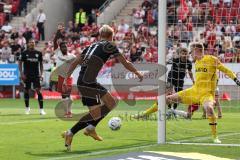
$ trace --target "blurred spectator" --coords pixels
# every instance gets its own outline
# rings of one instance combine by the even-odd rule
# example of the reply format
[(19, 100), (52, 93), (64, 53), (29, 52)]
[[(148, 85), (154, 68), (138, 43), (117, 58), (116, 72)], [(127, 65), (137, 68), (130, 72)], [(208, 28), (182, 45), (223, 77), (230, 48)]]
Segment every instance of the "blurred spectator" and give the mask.
[(26, 40), (25, 38), (24, 38), (22, 33), (19, 33), (18, 43), (21, 47), (22, 50), (26, 49), (26, 43), (27, 45)]
[(150, 9), (151, 9), (152, 5), (150, 1), (146, 0), (144, 0), (144, 2), (142, 4), (142, 8), (146, 11)]
[(91, 13), (88, 18), (88, 23), (90, 24), (98, 22), (97, 21), (97, 9), (93, 9), (92, 8)]
[(81, 30), (82, 26), (85, 26), (83, 25), (87, 22), (87, 18), (86, 13), (83, 9), (84, 8), (80, 8), (79, 10), (80, 11), (76, 13), (75, 16), (75, 24), (76, 22)]
[(27, 44), (29, 40), (33, 38), (33, 34), (29, 27), (27, 27), (25, 33), (24, 31), (23, 36), (26, 40), (26, 42)]
[(91, 31), (91, 27), (87, 21), (82, 28), (82, 31), (89, 32)]
[(37, 42), (38, 42), (40, 34), (39, 35), (39, 31), (36, 24), (34, 23), (33, 23), (31, 28), (32, 36), (36, 43)]
[(139, 62), (143, 60), (142, 57), (142, 53), (143, 55), (144, 48), (143, 48), (138, 44), (137, 43), (134, 47), (133, 45), (130, 51), (130, 58), (131, 62), (135, 63), (133, 62)]
[(12, 17), (12, 12), (11, 14), (12, 10), (12, 5), (10, 0), (6, 0), (6, 3), (4, 5), (3, 10), (4, 8), (4, 12), (6, 15), (6, 21), (11, 21)]
[(9, 23), (7, 20), (3, 26), (2, 26), (1, 30), (5, 31), (6, 33), (10, 33), (13, 28)]
[(171, 25), (175, 23), (176, 21), (175, 17), (176, 19), (176, 12), (175, 5), (173, 3), (169, 2), (167, 4), (167, 9), (168, 7), (167, 12), (167, 18), (168, 22), (167, 20), (169, 26), (170, 25)]
[(26, 21), (23, 21), (23, 25), (20, 27), (19, 31), (20, 33), (24, 33), (25, 32), (27, 28), (27, 24)]
[(132, 27), (130, 27), (129, 30), (125, 35), (124, 40), (126, 40), (130, 42), (130, 43), (134, 43), (136, 39), (134, 34), (133, 31)]
[(45, 29), (44, 25), (46, 20), (46, 16), (44, 12), (43, 13), (43, 9), (39, 9), (39, 12), (37, 16), (37, 26), (39, 33), (39, 40), (40, 40), (44, 41), (45, 39), (45, 30), (44, 27)]
[(226, 6), (230, 7), (232, 2), (232, 0), (223, 0), (225, 6)]
[(125, 23), (124, 19), (121, 19), (121, 21), (118, 27), (118, 32), (125, 33), (127, 33), (129, 28), (129, 25), (126, 23)]
[(73, 30), (74, 26), (73, 25), (73, 21), (70, 21), (69, 20), (68, 25), (66, 29), (67, 34), (70, 34)]
[(211, 0), (212, 5), (217, 6), (219, 5), (220, 1), (221, 0)]
[(75, 22), (73, 28), (72, 27), (72, 32), (74, 33), (77, 32), (75, 33), (80, 33), (81, 29), (78, 24), (78, 23)]
[(26, 7), (27, 9), (27, 1), (29, 0), (20, 0), (20, 9), (19, 14), (21, 17), (21, 11), (24, 11), (26, 15), (27, 10)]
[(18, 38), (14, 38), (16, 39), (13, 39), (10, 48), (11, 46), (12, 55), (14, 55), (17, 62), (19, 59), (19, 57), (22, 50), (21, 46), (18, 44)]
[(227, 36), (231, 36), (233, 38), (236, 33), (236, 28), (235, 23), (234, 25), (232, 19), (228, 25), (227, 24), (226, 30), (226, 34)]
[(110, 25), (113, 29), (115, 33), (118, 31), (118, 28), (115, 22), (116, 21), (112, 21)]
[(53, 47), (53, 46), (52, 42), (45, 42), (45, 46), (42, 51), (43, 55), (43, 62), (46, 64), (51, 65), (52, 63), (52, 58), (50, 57), (52, 57), (54, 52)]
[(10, 59), (12, 52), (11, 48), (9, 46), (9, 42), (8, 41), (4, 41), (3, 43), (3, 47), (1, 53), (1, 59), (3, 63), (12, 63), (15, 61), (11, 59)]
[(139, 25), (143, 23), (143, 17), (145, 16), (145, 12), (143, 11), (142, 13), (141, 11), (134, 8), (133, 11), (132, 18), (133, 16), (132, 22), (133, 20), (133, 25), (135, 28), (136, 30), (139, 26)]
[(19, 35), (18, 31), (14, 28), (13, 27), (10, 38), (13, 40), (17, 39), (19, 36)]
[(227, 49), (224, 55), (224, 61), (225, 63), (229, 63), (233, 62), (234, 56), (233, 51), (231, 49)]
[(61, 40), (65, 39), (65, 33), (63, 32), (65, 32), (64, 28), (64, 24), (63, 23), (59, 23), (57, 27), (57, 31), (54, 37), (53, 42), (54, 45), (54, 49), (55, 51), (58, 47), (57, 41), (60, 39), (63, 39)]

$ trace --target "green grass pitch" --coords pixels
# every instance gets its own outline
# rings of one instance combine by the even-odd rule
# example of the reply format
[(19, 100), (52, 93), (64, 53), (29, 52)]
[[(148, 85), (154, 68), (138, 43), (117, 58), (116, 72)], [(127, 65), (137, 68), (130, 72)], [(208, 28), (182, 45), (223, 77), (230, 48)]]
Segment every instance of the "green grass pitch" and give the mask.
[[(147, 108), (152, 105), (153, 101), (137, 101), (136, 106), (129, 106), (121, 101), (116, 109), (101, 122), (97, 128), (97, 132), (104, 138), (104, 142), (97, 142), (88, 137), (84, 136), (81, 131), (75, 136), (72, 146), (72, 152), (66, 152), (63, 144), (63, 140), (60, 136), (61, 132), (71, 127), (76, 121), (63, 121), (57, 118), (54, 113), (54, 108), (58, 101), (50, 100), (44, 102), (47, 115), (43, 116), (39, 115), (38, 105), (36, 100), (30, 100), (31, 111), (31, 115), (24, 115), (24, 100), (1, 99), (0, 104), (0, 159), (4, 160), (9, 159), (44, 159), (48, 160), (59, 159), (84, 159), (108, 156), (133, 151), (163, 151), (186, 152), (196, 152), (214, 155), (216, 156), (235, 159), (240, 158), (240, 147), (206, 146), (172, 145), (171, 144), (161, 145), (156, 145), (157, 139), (157, 122), (154, 117), (148, 121), (144, 120), (132, 120), (129, 114), (134, 114)], [(188, 120), (180, 119), (167, 121), (167, 142), (181, 142), (210, 143), (210, 129), (208, 125), (208, 121), (201, 119), (201, 110), (194, 114), (193, 120)], [(223, 119), (219, 120), (218, 130), (220, 138), (224, 144), (240, 144), (240, 106), (238, 101), (233, 101), (229, 102), (223, 102)], [(118, 131), (111, 131), (107, 125), (107, 121), (113, 116), (119, 116), (123, 118), (123, 123), (122, 128)], [(86, 111), (86, 107), (82, 106), (80, 101), (76, 100), (73, 104), (73, 113), (80, 113)]]

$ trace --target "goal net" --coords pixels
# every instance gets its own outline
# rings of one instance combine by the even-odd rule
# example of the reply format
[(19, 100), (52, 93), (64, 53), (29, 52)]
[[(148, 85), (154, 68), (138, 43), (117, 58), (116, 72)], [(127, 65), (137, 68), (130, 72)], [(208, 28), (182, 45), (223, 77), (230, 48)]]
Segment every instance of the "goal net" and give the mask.
[[(202, 43), (204, 47), (204, 54), (214, 56), (225, 66), (234, 72), (239, 79), (240, 77), (240, 0), (231, 0), (227, 1), (223, 0), (167, 0), (166, 50), (166, 64), (168, 69), (172, 74), (166, 73), (166, 80), (172, 84), (174, 92), (184, 89), (192, 87), (194, 82), (191, 76), (191, 71), (196, 82), (196, 71), (206, 75), (205, 69), (210, 69), (212, 64), (208, 58), (202, 63), (202, 70), (196, 69), (193, 54), (195, 53), (190, 54), (186, 62), (183, 48), (190, 52), (193, 49), (190, 47), (192, 43)], [(186, 143), (213, 144), (213, 142), (210, 123), (216, 123), (214, 122), (209, 122), (208, 117), (204, 111), (204, 107), (199, 104), (194, 104), (197, 100), (200, 102), (205, 100), (200, 96), (203, 88), (199, 87), (196, 92), (190, 95), (186, 93), (186, 96), (192, 96), (192, 106), (181, 104), (177, 104), (166, 107), (166, 141), (173, 143)], [(218, 138), (222, 141), (222, 145), (240, 145), (240, 94), (240, 89), (231, 78), (224, 73), (218, 70), (216, 74), (213, 78), (218, 78), (217, 90), (211, 95), (215, 95), (215, 102), (214, 106), (217, 119), (217, 130)], [(164, 57), (160, 52), (158, 57)], [(209, 90), (213, 86), (209, 83)], [(159, 39), (160, 43), (165, 40)]]

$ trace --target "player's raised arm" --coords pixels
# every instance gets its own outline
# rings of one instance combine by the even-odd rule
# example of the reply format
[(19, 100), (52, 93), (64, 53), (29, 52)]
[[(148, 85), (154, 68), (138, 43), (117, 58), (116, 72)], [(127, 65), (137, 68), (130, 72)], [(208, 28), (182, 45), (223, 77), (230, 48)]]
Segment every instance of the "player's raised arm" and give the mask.
[(191, 81), (192, 79), (193, 85), (195, 83), (193, 75), (192, 70), (188, 70), (188, 74), (189, 74)]
[(71, 75), (78, 65), (81, 65), (83, 61), (82, 56), (82, 54), (78, 54), (76, 58), (71, 64), (69, 68), (69, 70), (68, 70), (66, 75), (67, 75), (65, 79), (66, 79), (71, 76)]
[(133, 65), (132, 63), (125, 59), (126, 58), (122, 55), (120, 54), (116, 57), (120, 63), (128, 70), (132, 72), (136, 75), (137, 75), (141, 82), (143, 79), (143, 75), (138, 71), (136, 69)]
[(235, 81), (238, 86), (240, 86), (240, 82), (237, 78), (237, 77), (230, 69), (225, 66), (217, 59), (217, 69), (229, 76), (229, 77)]

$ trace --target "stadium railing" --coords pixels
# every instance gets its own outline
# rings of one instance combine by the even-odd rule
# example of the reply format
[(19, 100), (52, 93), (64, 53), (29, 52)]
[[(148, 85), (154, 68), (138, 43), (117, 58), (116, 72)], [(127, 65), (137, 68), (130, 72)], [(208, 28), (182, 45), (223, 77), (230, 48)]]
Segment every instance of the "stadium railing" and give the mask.
[(99, 8), (100, 14), (98, 17), (97, 22), (99, 24), (104, 24), (102, 23), (106, 24), (110, 23), (121, 10), (126, 6), (129, 1), (129, 0), (108, 0)]

